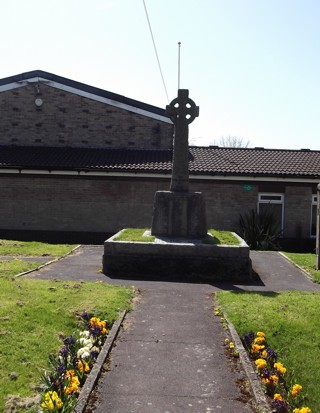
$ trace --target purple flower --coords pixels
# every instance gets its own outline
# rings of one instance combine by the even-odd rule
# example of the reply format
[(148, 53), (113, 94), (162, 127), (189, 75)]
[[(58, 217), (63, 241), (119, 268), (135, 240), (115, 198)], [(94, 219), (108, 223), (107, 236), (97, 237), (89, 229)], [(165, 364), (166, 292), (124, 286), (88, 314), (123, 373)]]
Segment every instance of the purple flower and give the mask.
[(74, 337), (71, 334), (71, 336), (65, 339), (64, 342), (65, 346), (71, 346), (75, 345), (76, 341)]
[(68, 356), (69, 350), (67, 346), (64, 346), (60, 349), (59, 354), (59, 355), (65, 358)]
[(267, 351), (267, 359), (268, 359), (275, 362), (277, 361), (278, 355), (271, 347), (268, 347), (266, 351)]
[(95, 325), (94, 326), (93, 328), (90, 328), (90, 332), (93, 337), (97, 337), (100, 336), (101, 332), (101, 328), (99, 326)]
[(91, 317), (90, 316), (85, 310), (81, 315), (81, 316), (84, 320), (89, 321)]
[(91, 358), (94, 360), (98, 357), (99, 353), (98, 351), (91, 351), (90, 354)]
[(80, 360), (79, 358), (75, 357), (74, 358), (72, 362), (74, 368), (77, 368), (78, 364)]
[(265, 379), (269, 379), (271, 374), (270, 375), (270, 370), (269, 372), (268, 368), (264, 367), (266, 368), (262, 368), (260, 371), (260, 377)]
[(66, 372), (66, 368), (63, 364), (59, 363), (56, 368), (56, 370), (59, 376), (61, 376)]
[(278, 413), (288, 413), (288, 404), (283, 400), (273, 400), (271, 404), (272, 408)]
[(246, 346), (249, 347), (250, 347), (253, 342), (255, 337), (254, 332), (250, 331), (248, 334), (244, 335), (243, 340)]

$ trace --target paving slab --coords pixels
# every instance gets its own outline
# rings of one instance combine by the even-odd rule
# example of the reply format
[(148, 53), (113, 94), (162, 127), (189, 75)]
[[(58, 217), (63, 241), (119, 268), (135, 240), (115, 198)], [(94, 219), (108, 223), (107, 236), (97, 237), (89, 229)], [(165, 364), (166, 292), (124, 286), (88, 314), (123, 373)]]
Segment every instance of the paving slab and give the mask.
[[(100, 379), (95, 392), (95, 412), (171, 412), (192, 412), (204, 413), (212, 411), (233, 412), (254, 412), (248, 400), (244, 400), (236, 381), (246, 379), (243, 370), (235, 368), (234, 364), (225, 356), (224, 341), (227, 336), (218, 318), (213, 315), (213, 301), (208, 296), (207, 291), (192, 291), (182, 294), (173, 293), (169, 286), (166, 292), (163, 288), (161, 293), (150, 289), (143, 291), (142, 300), (133, 313), (129, 314), (127, 321), (127, 328), (121, 332), (116, 346), (112, 352), (109, 369)], [(158, 304), (153, 306), (155, 296)], [(163, 305), (159, 304), (161, 294)], [(181, 304), (181, 310), (174, 311)], [(177, 302), (171, 298), (177, 296)]]

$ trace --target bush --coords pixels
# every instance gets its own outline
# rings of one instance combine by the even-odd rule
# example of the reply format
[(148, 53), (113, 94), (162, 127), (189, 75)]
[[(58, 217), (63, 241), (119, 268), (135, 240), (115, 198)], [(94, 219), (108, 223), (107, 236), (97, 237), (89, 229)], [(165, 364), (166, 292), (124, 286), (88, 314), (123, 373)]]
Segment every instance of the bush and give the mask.
[(252, 250), (278, 250), (279, 246), (278, 241), (282, 234), (278, 220), (271, 209), (267, 208), (258, 213), (257, 209), (253, 209), (244, 215), (240, 214), (239, 225), (239, 234), (247, 243)]

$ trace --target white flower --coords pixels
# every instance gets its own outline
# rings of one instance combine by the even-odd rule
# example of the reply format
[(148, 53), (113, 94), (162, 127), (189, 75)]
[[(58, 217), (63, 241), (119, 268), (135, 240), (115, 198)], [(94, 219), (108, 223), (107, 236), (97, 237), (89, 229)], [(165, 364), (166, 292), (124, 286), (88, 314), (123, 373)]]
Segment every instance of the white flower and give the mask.
[(90, 332), (87, 330), (83, 330), (85, 331), (82, 331), (79, 333), (80, 337), (89, 338), (90, 336)]
[(91, 338), (80, 338), (78, 341), (81, 345), (85, 347), (92, 346), (93, 343)]
[(77, 353), (77, 357), (80, 358), (84, 359), (90, 357), (90, 347), (86, 346), (81, 348), (80, 348)]

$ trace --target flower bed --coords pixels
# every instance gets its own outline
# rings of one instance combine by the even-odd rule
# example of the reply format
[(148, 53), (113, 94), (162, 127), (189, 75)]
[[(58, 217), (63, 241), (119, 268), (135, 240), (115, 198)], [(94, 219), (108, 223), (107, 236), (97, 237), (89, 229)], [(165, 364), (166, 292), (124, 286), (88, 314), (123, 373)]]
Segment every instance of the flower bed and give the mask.
[(304, 397), (302, 393), (302, 386), (293, 382), (293, 377), (288, 375), (286, 367), (282, 363), (278, 361), (278, 355), (268, 344), (264, 332), (257, 332), (256, 335), (251, 331), (242, 338), (243, 344), (256, 367), (256, 371), (261, 381), (262, 386), (266, 394), (270, 397), (272, 410), (277, 413), (312, 413), (309, 407), (301, 407), (304, 401)]
[(57, 356), (50, 356), (50, 365), (51, 369), (43, 374), (44, 390), (41, 405), (41, 412), (64, 413), (68, 413), (73, 411), (77, 403), (79, 393), (87, 378), (107, 338), (108, 332), (106, 321), (103, 321), (97, 317), (90, 316), (87, 312), (81, 313), (81, 320), (84, 328), (76, 334), (64, 339), (63, 344)]
[[(306, 398), (302, 392), (302, 386), (294, 381), (293, 374), (288, 374), (286, 368), (278, 359), (278, 355), (267, 342), (265, 333), (260, 331), (255, 334), (251, 331), (242, 338), (241, 341), (243, 345), (243, 351), (247, 353), (256, 370), (257, 376), (267, 397), (273, 413), (313, 413), (309, 407), (302, 406)], [(224, 342), (228, 352), (232, 357), (239, 358), (239, 352), (234, 342), (227, 337)], [(223, 315), (223, 313), (220, 307), (214, 307), (214, 314), (220, 317), (220, 321), (225, 329), (234, 329)], [(237, 332), (236, 334), (239, 347), (242, 347)]]

